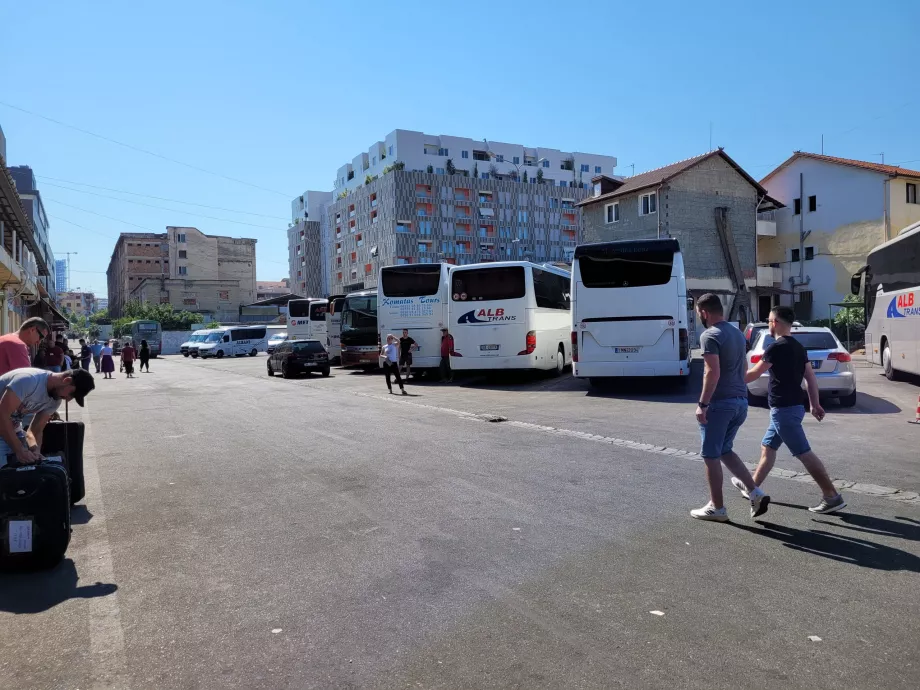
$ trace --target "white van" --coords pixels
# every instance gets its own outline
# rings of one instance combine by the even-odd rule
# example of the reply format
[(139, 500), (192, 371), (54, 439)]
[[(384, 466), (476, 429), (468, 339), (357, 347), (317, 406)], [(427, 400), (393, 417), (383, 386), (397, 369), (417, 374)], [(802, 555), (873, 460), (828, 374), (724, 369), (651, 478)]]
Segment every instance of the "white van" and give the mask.
[(189, 357), (191, 353), (190, 348), (196, 347), (204, 341), (206, 337), (211, 331), (211, 329), (200, 329), (193, 332), (189, 340), (181, 344), (180, 349), (181, 354), (186, 357)]
[(254, 356), (259, 352), (267, 351), (267, 326), (261, 326), (234, 326), (215, 329), (205, 337), (205, 341), (198, 344), (198, 355), (203, 358), (213, 357), (220, 358), (227, 356)]
[(620, 241), (582, 245), (575, 248), (572, 276), (572, 325), (573, 373), (575, 377), (586, 378), (595, 386), (608, 377), (673, 376), (688, 380), (690, 354), (688, 325), (693, 306), (688, 300), (683, 260), (678, 241), (674, 239), (649, 239)]

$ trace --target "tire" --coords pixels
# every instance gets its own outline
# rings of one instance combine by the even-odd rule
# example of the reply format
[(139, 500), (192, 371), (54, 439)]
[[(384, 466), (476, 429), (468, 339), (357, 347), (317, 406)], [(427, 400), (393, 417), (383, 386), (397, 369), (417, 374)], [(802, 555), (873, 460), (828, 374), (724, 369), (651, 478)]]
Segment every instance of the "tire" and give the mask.
[(287, 379), (291, 378), (291, 375), (289, 371), (288, 367), (286, 363), (284, 363), (283, 362), (281, 372), (282, 370), (282, 378)]
[(564, 371), (565, 365), (565, 357), (564, 346), (560, 345), (557, 352), (556, 361), (556, 366), (553, 372), (553, 376), (558, 377), (562, 375)]
[(190, 356), (189, 353), (185, 352), (187, 353), (183, 353), (183, 356), (187, 358)]
[(274, 370), (272, 369), (270, 361), (267, 364), (267, 375), (270, 377), (274, 377)]
[(217, 350), (219, 351), (215, 354), (218, 359), (223, 358), (224, 354), (225, 353), (221, 350)]
[(331, 368), (327, 367), (321, 370), (321, 375), (324, 377), (328, 377), (330, 374), (330, 369)]
[(250, 357), (255, 357), (257, 354), (257, 350), (254, 348), (248, 353)]
[(900, 373), (895, 369), (893, 367), (891, 359), (891, 350), (888, 342), (886, 340), (882, 353), (882, 364), (886, 378), (890, 381), (896, 381), (900, 380)]
[(855, 389), (851, 394), (844, 396), (839, 397), (839, 402), (842, 407), (851, 407), (855, 406), (857, 398), (857, 393)]

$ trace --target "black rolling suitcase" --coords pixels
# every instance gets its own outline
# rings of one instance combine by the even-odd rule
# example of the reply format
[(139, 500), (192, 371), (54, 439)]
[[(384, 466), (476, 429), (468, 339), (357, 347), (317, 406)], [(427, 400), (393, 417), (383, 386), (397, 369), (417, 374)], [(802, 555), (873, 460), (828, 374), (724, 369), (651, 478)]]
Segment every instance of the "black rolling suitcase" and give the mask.
[(0, 469), (0, 567), (4, 570), (29, 570), (51, 568), (63, 558), (71, 537), (69, 478), (61, 463), (44, 461), (35, 465), (8, 464)]
[(85, 484), (83, 466), (83, 451), (85, 432), (84, 422), (70, 422), (65, 402), (65, 421), (51, 421), (46, 424), (43, 434), (41, 453), (47, 458), (60, 457), (70, 479), (70, 500), (73, 505), (85, 497)]

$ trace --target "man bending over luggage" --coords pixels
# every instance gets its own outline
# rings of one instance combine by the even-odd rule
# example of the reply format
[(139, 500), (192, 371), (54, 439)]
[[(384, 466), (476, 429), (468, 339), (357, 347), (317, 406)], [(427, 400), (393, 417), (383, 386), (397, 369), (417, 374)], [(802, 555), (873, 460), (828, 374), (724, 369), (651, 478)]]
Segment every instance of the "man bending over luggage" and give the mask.
[[(9, 456), (14, 456), (19, 463), (32, 464), (41, 459), (40, 449), (43, 431), (52, 414), (59, 408), (61, 400), (74, 400), (82, 407), (86, 395), (95, 388), (93, 376), (86, 370), (69, 370), (57, 373), (34, 368), (22, 368), (0, 375), (0, 467), (9, 463)], [(25, 415), (34, 415), (27, 432), (23, 431), (22, 420)]]

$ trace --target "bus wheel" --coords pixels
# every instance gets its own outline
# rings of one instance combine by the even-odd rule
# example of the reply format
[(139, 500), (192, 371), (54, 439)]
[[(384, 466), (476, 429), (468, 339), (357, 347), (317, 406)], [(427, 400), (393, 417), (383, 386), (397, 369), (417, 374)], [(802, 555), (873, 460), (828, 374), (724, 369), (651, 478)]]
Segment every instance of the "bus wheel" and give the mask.
[(890, 344), (886, 341), (882, 353), (882, 362), (886, 378), (891, 381), (896, 381), (900, 379), (899, 372), (892, 367)]
[(216, 352), (216, 357), (219, 358), (223, 358), (224, 354), (225, 353), (221, 350), (218, 350), (217, 354)]
[(564, 346), (560, 345), (556, 357), (556, 366), (554, 372), (555, 377), (561, 376), (564, 370), (565, 364), (565, 359)]
[(257, 354), (257, 350), (254, 348), (248, 353), (250, 357), (255, 357)]

